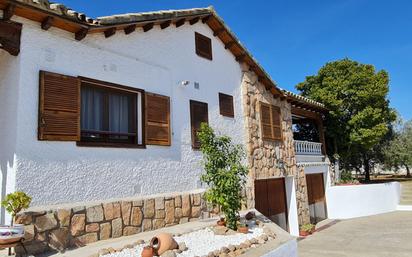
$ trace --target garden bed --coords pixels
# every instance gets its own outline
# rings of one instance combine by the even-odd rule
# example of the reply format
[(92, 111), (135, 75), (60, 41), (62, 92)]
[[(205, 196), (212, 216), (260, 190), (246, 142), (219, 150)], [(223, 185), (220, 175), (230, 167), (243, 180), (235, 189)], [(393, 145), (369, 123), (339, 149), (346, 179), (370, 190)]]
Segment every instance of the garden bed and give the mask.
[[(177, 257), (212, 256), (238, 256), (244, 253), (251, 248), (255, 248), (268, 242), (276, 238), (276, 234), (271, 230), (262, 222), (258, 220), (247, 221), (249, 228), (249, 232), (245, 234), (230, 230), (223, 226), (209, 226), (190, 232), (182, 234), (175, 234), (174, 238), (179, 245), (179, 248), (165, 253), (160, 256)], [(98, 256), (109, 257), (140, 257), (144, 247), (149, 245), (149, 240), (145, 241), (141, 240), (131, 245), (127, 245), (122, 249), (101, 249)]]

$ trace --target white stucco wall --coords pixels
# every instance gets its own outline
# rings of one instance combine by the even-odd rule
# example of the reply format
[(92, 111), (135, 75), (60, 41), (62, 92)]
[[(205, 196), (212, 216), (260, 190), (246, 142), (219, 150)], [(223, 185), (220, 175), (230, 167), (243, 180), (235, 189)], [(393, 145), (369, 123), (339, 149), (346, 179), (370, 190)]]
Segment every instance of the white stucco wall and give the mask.
[(400, 184), (397, 182), (392, 182), (390, 183), (364, 185), (342, 186), (335, 186), (327, 188), (326, 193), (328, 218), (333, 219), (345, 219), (365, 216), (372, 215), (394, 211), (396, 210), (400, 199)]
[[(41, 30), (40, 24), (19, 18), (16, 19), (24, 24), (20, 57), (21, 69), (18, 102), (17, 138), (15, 151), (17, 158), (16, 188), (33, 196), (33, 205), (39, 205), (116, 198), (142, 194), (143, 195), (191, 190), (199, 187), (201, 153), (191, 149), (189, 99), (209, 103), (209, 122), (218, 132), (231, 136), (236, 143), (244, 143), (245, 138), (241, 97), (241, 69), (233, 56), (213, 34), (207, 25), (200, 23), (191, 26), (187, 24), (178, 28), (172, 27), (163, 30), (158, 27), (144, 34), (140, 28), (136, 32), (126, 36), (121, 30), (115, 35), (106, 39), (103, 34), (89, 35), (80, 42), (74, 40), (74, 35), (51, 27), (48, 32)], [(152, 92), (171, 96), (172, 147), (149, 146), (145, 149), (79, 147), (73, 142), (46, 142), (37, 140), (37, 126), (39, 70), (45, 70), (75, 76), (83, 76), (143, 89)], [(194, 31), (204, 34), (212, 39), (213, 53), (213, 62), (195, 55)], [(235, 118), (227, 118), (219, 115), (218, 92), (234, 95)], [(181, 80), (189, 80), (191, 84), (184, 88), (177, 86)], [(194, 89), (194, 82), (200, 83), (200, 89)]]
[[(6, 194), (14, 191), (15, 187), (15, 181), (16, 159), (15, 151), (16, 139), (16, 120), (20, 68), (20, 58), (9, 55), (6, 51), (0, 51), (0, 130), (0, 170), (1, 174), (0, 193), (1, 191), (0, 198), (2, 200)], [(5, 218), (4, 208), (1, 208), (0, 215), (0, 223), (9, 222), (9, 218)]]

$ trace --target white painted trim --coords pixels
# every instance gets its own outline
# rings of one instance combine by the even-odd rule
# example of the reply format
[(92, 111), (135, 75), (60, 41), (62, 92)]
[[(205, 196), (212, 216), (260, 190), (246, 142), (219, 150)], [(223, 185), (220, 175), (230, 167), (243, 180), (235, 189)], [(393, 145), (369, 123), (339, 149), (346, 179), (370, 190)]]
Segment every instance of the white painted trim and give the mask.
[(294, 236), (299, 236), (299, 231), (298, 212), (297, 207), (296, 194), (295, 177), (293, 176), (292, 176), (285, 177), (286, 199), (287, 198), (288, 213), (289, 233)]

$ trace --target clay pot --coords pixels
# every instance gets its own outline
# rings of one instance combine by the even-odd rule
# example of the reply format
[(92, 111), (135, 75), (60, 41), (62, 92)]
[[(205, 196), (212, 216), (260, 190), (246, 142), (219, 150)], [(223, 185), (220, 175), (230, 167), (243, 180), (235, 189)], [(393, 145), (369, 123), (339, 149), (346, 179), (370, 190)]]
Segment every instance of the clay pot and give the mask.
[(225, 218), (221, 218), (218, 222), (217, 220), (217, 225), (220, 226), (226, 226), (226, 223), (224, 219)]
[(248, 220), (253, 220), (251, 219), (255, 218), (256, 214), (255, 216), (255, 212), (251, 211), (249, 212), (245, 215), (245, 219)]
[(238, 232), (245, 234), (247, 234), (249, 232), (249, 228), (246, 226), (242, 226), (244, 227), (238, 227)]
[(161, 255), (165, 252), (169, 250), (178, 249), (178, 245), (171, 234), (167, 233), (161, 233), (151, 239), (150, 246), (153, 247), (155, 254), (160, 256)]
[(150, 246), (147, 246), (143, 248), (141, 255), (141, 257), (153, 257), (155, 253), (154, 250), (154, 248)]
[(301, 237), (305, 237), (310, 235), (311, 234), (307, 231), (300, 231), (299, 234)]

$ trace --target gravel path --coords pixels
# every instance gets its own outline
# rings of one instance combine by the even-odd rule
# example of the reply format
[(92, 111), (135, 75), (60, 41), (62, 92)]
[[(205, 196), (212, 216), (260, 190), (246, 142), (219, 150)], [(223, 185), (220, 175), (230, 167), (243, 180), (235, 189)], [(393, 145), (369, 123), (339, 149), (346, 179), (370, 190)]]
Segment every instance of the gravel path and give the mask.
[[(238, 245), (245, 241), (249, 239), (256, 238), (263, 234), (263, 229), (256, 226), (252, 227), (249, 227), (249, 233), (245, 234), (237, 233), (233, 235), (215, 235), (211, 229), (207, 228), (182, 235), (174, 238), (178, 243), (184, 242), (187, 246), (188, 250), (176, 255), (179, 257), (190, 257), (207, 255), (210, 251), (218, 250), (225, 246), (226, 247), (230, 245)], [(145, 244), (140, 245), (132, 249), (126, 249), (120, 252), (104, 255), (104, 257), (140, 257), (142, 251)]]

